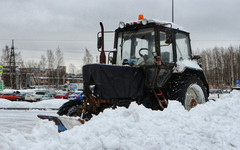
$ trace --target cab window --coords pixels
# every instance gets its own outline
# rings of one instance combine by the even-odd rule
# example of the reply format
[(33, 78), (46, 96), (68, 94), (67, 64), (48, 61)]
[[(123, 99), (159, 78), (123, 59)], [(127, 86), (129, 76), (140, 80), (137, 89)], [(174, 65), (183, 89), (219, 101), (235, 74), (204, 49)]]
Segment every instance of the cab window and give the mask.
[(176, 47), (177, 57), (177, 61), (181, 61), (186, 59), (190, 59), (190, 42), (188, 36), (182, 33), (176, 33), (175, 38), (176, 36)]
[(145, 28), (143, 29), (136, 29), (129, 31), (123, 31), (118, 33), (117, 60), (116, 62), (118, 66), (119, 65), (123, 64), (127, 61), (129, 64), (134, 65), (150, 65), (154, 64), (154, 56), (156, 52), (155, 49), (155, 35), (154, 28)]
[(162, 62), (167, 63), (173, 62), (173, 53), (172, 44), (169, 44), (171, 45), (165, 43), (166, 41), (166, 33), (162, 31), (160, 31), (160, 42), (161, 58)]

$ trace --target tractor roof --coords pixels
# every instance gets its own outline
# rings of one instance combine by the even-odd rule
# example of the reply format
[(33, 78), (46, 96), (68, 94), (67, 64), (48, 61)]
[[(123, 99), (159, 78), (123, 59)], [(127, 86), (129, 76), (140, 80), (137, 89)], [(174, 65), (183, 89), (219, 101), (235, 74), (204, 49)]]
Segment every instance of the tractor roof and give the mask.
[(122, 22), (120, 22), (119, 27), (122, 28), (129, 26), (136, 25), (141, 25), (139, 24), (145, 25), (150, 24), (154, 24), (167, 27), (170, 28), (172, 27), (174, 29), (189, 33), (189, 31), (188, 31), (183, 27), (171, 22), (167, 21), (162, 21), (155, 19), (151, 19), (143, 18), (143, 16), (139, 16), (139, 20), (137, 21), (131, 21), (126, 23)]
[(188, 32), (190, 31), (188, 31), (183, 27), (171, 22), (167, 21), (162, 21), (155, 19), (148, 19), (148, 23), (154, 23), (158, 25), (162, 25), (168, 27), (170, 27), (170, 23), (171, 24), (173, 29), (181, 30), (182, 31), (190, 33)]

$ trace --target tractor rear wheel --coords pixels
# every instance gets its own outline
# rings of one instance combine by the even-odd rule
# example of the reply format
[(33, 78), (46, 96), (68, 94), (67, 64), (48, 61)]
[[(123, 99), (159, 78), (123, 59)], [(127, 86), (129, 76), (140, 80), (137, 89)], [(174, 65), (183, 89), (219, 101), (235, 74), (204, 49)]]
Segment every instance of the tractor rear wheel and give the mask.
[(196, 106), (197, 104), (201, 104), (206, 102), (207, 98), (207, 89), (204, 85), (200, 78), (195, 75), (191, 75), (187, 74), (180, 77), (174, 81), (170, 84), (170, 93), (169, 91), (170, 99), (173, 100), (177, 100), (181, 102), (187, 111), (188, 110), (189, 110)]

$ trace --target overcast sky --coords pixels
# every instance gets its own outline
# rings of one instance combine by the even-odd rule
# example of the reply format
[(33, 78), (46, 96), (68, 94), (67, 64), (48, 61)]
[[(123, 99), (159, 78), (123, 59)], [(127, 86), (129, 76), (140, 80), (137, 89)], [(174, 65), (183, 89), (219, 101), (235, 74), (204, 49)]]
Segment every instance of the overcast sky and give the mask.
[[(101, 0), (13, 0), (0, 0), (0, 48), (2, 49), (7, 45), (11, 45), (11, 39), (15, 39), (15, 43), (16, 51), (20, 51), (25, 60), (35, 59), (39, 61), (41, 54), (46, 54), (46, 50), (50, 49), (54, 50), (58, 47), (63, 51), (66, 65), (73, 63), (79, 68), (82, 64), (82, 58), (84, 54), (84, 49), (87, 47), (95, 58), (98, 53), (96, 49), (96, 33), (100, 30), (99, 21), (103, 22), (105, 30), (114, 30), (118, 27), (119, 21), (127, 22), (137, 20), (139, 14), (143, 14), (145, 18), (150, 18), (154, 19), (171, 21), (171, 10), (172, 0)], [(226, 47), (231, 46), (240, 46), (240, 0), (174, 0), (175, 8), (175, 23), (184, 27), (191, 33), (192, 43), (193, 50), (200, 49), (211, 48), (215, 46), (221, 46)]]

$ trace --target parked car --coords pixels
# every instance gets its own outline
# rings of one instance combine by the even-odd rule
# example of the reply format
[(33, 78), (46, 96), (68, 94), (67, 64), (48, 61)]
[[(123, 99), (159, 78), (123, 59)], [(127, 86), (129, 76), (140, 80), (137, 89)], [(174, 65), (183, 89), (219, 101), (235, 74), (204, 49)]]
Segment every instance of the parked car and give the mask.
[(230, 89), (226, 89), (222, 91), (226, 94), (230, 94), (232, 90)]
[(56, 99), (68, 99), (69, 93), (71, 92), (60, 92), (62, 93), (58, 93), (53, 97)]
[(35, 90), (35, 91), (27, 93), (25, 97), (25, 101), (38, 101), (42, 100), (44, 95), (49, 92), (41, 90)]
[(73, 100), (77, 98), (78, 96), (79, 95), (83, 93), (83, 91), (75, 91), (74, 93), (69, 95), (68, 98), (68, 100)]
[(19, 96), (15, 93), (2, 93), (0, 97), (1, 98), (10, 100), (15, 101), (19, 101), (20, 100), (20, 96)]
[(34, 93), (35, 92), (29, 92), (27, 93), (26, 93), (25, 97), (25, 101), (33, 101)]
[(42, 100), (42, 99), (47, 92), (45, 91), (36, 91), (35, 96), (35, 98), (34, 96), (35, 100)]
[(209, 92), (211, 94), (223, 94), (224, 93), (223, 90), (219, 89), (210, 89)]
[(45, 93), (47, 94), (43, 95), (42, 100), (44, 100), (53, 99), (55, 94)]
[(232, 87), (232, 90), (240, 90), (240, 87)]
[(17, 96), (19, 96), (19, 100), (24, 101), (25, 99), (26, 93), (18, 93)]
[(219, 98), (221, 98), (224, 93), (223, 90), (219, 89), (210, 89), (209, 92), (210, 96), (209, 94), (209, 99), (215, 100)]

